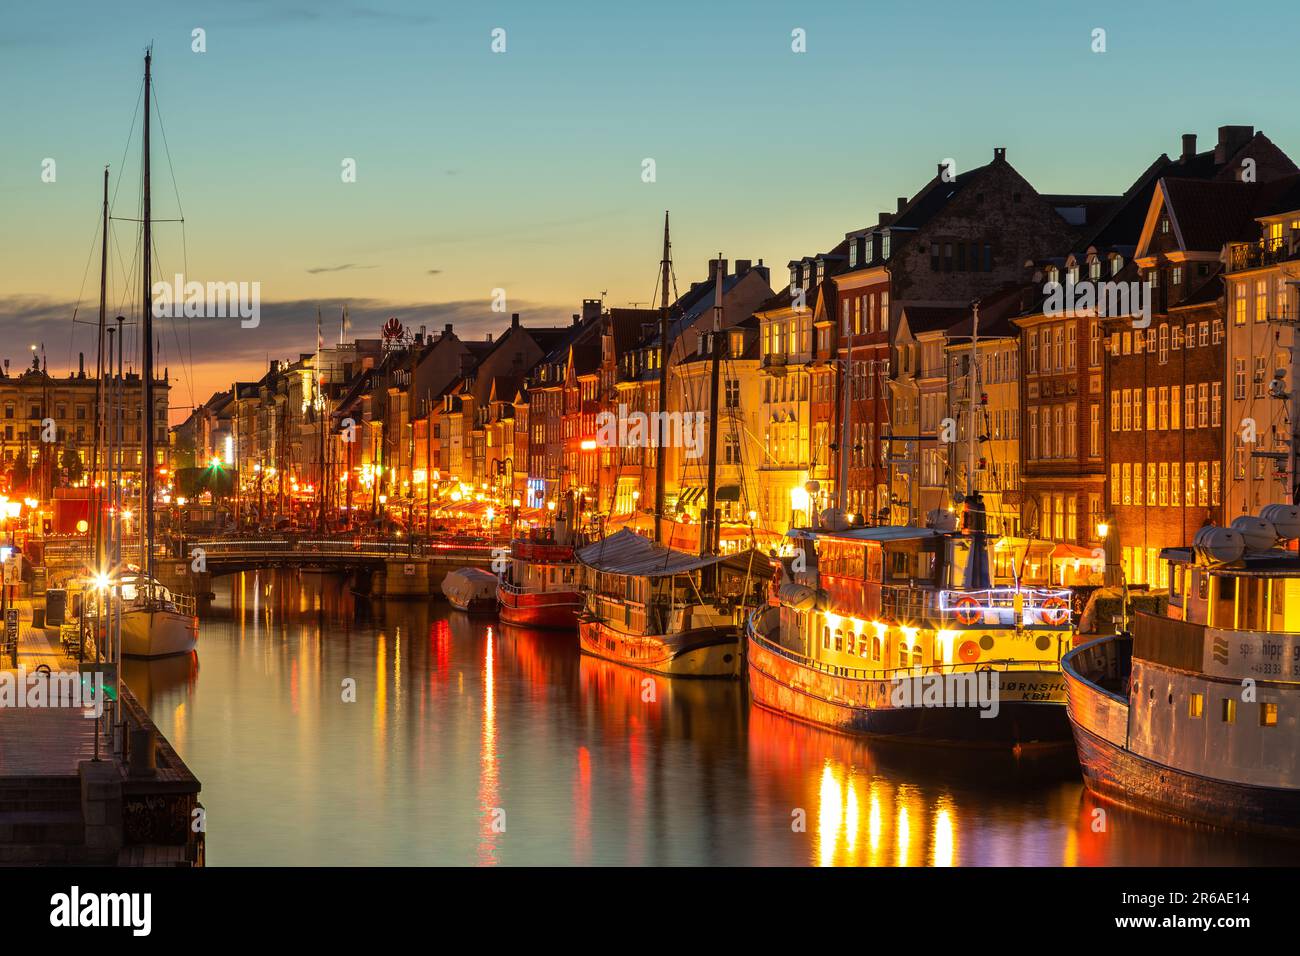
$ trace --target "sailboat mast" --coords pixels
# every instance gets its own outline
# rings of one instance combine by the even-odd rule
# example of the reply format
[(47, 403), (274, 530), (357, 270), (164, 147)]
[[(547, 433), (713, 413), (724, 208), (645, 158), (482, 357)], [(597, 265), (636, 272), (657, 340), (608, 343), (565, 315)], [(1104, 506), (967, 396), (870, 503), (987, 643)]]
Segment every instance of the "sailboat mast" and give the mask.
[(669, 286), (671, 279), (671, 260), (669, 230), (669, 212), (665, 211), (663, 254), (661, 260), (661, 304), (658, 409), (656, 439), (656, 471), (654, 517), (654, 541), (660, 543), (663, 539), (662, 523), (665, 506), (666, 461), (664, 452), (667, 436), (667, 411), (669, 388), (669, 335), (670, 331), (669, 310)]
[(965, 493), (968, 498), (977, 490), (975, 486), (975, 475), (976, 455), (978, 439), (977, 432), (978, 425), (976, 412), (977, 402), (978, 376), (979, 301), (975, 300), (972, 304), (973, 315), (970, 359), (968, 407), (968, 459), (966, 473), (966, 486)]
[[(94, 551), (97, 570), (103, 571), (106, 565), (104, 547), (104, 518), (100, 480), (100, 458), (105, 420), (103, 403), (104, 395), (104, 352), (106, 328), (106, 315), (109, 213), (109, 166), (104, 171), (102, 217), (100, 293), (96, 369), (95, 421), (91, 465), (91, 500), (94, 511)], [(103, 487), (107, 488), (108, 484), (105, 480)]]
[(143, 141), (142, 256), (143, 304), (141, 344), (142, 368), (142, 399), (141, 412), (143, 453), (142, 458), (141, 536), (142, 568), (151, 591), (153, 574), (152, 549), (151, 545), (154, 537), (154, 518), (153, 501), (155, 466), (153, 404), (153, 347), (151, 269), (150, 118), (151, 86), (151, 48), (146, 52), (145, 61)]
[(710, 400), (708, 425), (709, 433), (709, 456), (707, 473), (705, 514), (700, 536), (700, 556), (718, 552), (719, 531), (716, 513), (715, 492), (717, 481), (717, 422), (719, 411), (720, 365), (723, 318), (723, 279), (725, 271), (725, 264), (720, 252), (715, 269), (716, 276), (712, 331), (710, 339), (711, 365)]

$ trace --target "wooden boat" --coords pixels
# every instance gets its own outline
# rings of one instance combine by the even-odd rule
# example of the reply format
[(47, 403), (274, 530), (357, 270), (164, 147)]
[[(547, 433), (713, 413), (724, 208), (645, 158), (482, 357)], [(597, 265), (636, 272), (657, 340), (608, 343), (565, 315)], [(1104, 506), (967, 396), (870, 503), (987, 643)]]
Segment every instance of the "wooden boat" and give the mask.
[[(1300, 589), (1300, 559), (1295, 551), (1273, 547), (1251, 548), (1229, 528), (1205, 528), (1193, 548), (1166, 549), (1160, 556), (1170, 564), (1170, 604), (1167, 617), (1138, 612), (1131, 632), (1102, 638), (1077, 648), (1064, 658), (1069, 716), (1086, 786), (1096, 795), (1159, 814), (1217, 827), (1300, 837)], [(1300, 536), (1300, 508), (1276, 505), (1246, 523), (1264, 521), (1288, 540)], [(1256, 524), (1255, 530), (1274, 542), (1277, 537)]]
[(494, 613), (496, 609), (496, 595), (497, 577), (489, 572), (477, 568), (467, 567), (449, 572), (443, 580), (442, 589), (444, 594), (455, 609), (474, 614)]
[(536, 530), (511, 542), (509, 566), (498, 581), (497, 594), (501, 622), (529, 628), (572, 630), (577, 624), (577, 615), (584, 602), (579, 587), (580, 567), (575, 558), (572, 546), (562, 528), (558, 532), (552, 529)]
[(579, 616), (580, 650), (586, 654), (668, 676), (736, 678), (741, 672), (741, 628), (748, 609), (763, 600), (771, 574), (770, 560), (755, 550), (723, 555), (701, 555), (659, 545), (633, 531), (627, 529), (578, 550), (577, 556), (584, 568), (586, 604)]
[(746, 623), (749, 687), (754, 704), (794, 718), (838, 730), (941, 744), (1039, 749), (1068, 747), (1069, 729), (1064, 708), (1065, 687), (1059, 661), (1072, 642), (1068, 591), (990, 586), (985, 571), (982, 504), (977, 494), (966, 501), (973, 534), (935, 528), (889, 527), (789, 532), (801, 570), (788, 570), (780, 592), (780, 606), (761, 609)]

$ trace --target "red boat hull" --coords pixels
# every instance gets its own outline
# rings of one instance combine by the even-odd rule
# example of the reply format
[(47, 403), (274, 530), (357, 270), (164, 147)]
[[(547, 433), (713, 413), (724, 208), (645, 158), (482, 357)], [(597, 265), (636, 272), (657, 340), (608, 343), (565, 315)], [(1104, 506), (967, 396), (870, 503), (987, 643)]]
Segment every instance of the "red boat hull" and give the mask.
[(576, 613), (582, 608), (582, 593), (575, 591), (517, 592), (498, 586), (499, 619), (503, 622), (523, 627), (544, 629), (571, 630), (577, 627)]

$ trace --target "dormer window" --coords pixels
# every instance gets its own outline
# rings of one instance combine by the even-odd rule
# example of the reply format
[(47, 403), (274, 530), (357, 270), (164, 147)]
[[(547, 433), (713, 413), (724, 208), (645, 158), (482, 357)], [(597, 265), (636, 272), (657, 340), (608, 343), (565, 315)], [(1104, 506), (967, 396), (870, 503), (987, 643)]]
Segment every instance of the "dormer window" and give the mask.
[(874, 236), (867, 236), (865, 240), (864, 251), (864, 263), (868, 263), (872, 261), (874, 257)]
[(1054, 285), (1059, 283), (1059, 270), (1054, 266), (1049, 266), (1046, 271), (1046, 280), (1048, 284)]
[(881, 244), (881, 258), (886, 259), (890, 258), (891, 239), (891, 235), (887, 232), (882, 235)]
[(824, 260), (818, 260), (816, 267), (817, 282), (820, 284), (824, 279), (825, 271), (825, 265)]
[(1161, 234), (1168, 234), (1170, 230), (1170, 224), (1168, 216), (1166, 215), (1161, 217), (1159, 225), (1159, 230)]
[(854, 239), (849, 244), (849, 265), (851, 269), (857, 267), (858, 240)]
[(802, 278), (800, 266), (795, 266), (791, 268), (791, 276), (790, 283), (792, 290), (797, 290), (802, 288)]
[(1071, 265), (1067, 271), (1067, 282), (1071, 285), (1077, 284), (1079, 277), (1079, 267), (1076, 265)]
[(1101, 278), (1101, 263), (1100, 259), (1094, 258), (1089, 263), (1089, 280), (1096, 281)]
[(1111, 276), (1115, 276), (1120, 272), (1124, 265), (1124, 260), (1122, 256), (1118, 254), (1113, 254), (1110, 256), (1111, 272)]

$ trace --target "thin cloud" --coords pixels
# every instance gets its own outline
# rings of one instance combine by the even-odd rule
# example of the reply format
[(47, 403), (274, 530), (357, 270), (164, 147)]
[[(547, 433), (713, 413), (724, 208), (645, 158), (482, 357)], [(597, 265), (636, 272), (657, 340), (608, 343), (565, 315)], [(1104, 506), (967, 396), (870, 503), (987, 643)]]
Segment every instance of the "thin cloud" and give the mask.
[(309, 268), (306, 271), (310, 274), (328, 273), (352, 270), (363, 270), (377, 268), (373, 265), (361, 265), (348, 263), (335, 266), (321, 266)]

